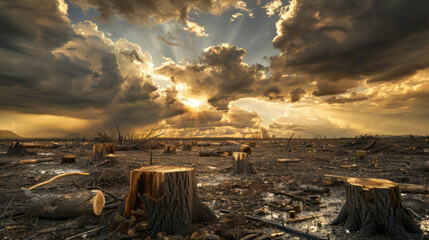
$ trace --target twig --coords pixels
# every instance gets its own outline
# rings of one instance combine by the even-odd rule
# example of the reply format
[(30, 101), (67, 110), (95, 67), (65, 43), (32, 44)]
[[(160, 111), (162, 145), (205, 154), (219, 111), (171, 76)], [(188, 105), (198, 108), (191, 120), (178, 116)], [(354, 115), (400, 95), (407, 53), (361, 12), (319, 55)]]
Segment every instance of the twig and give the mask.
[[(282, 225), (282, 224), (275, 221), (263, 219), (261, 218), (248, 215), (244, 215), (245, 218), (256, 221), (266, 223), (270, 225), (278, 228), (284, 231), (298, 236), (303, 237), (307, 239), (316, 240), (327, 240), (327, 239), (314, 235), (302, 232), (298, 230)], [(234, 212), (233, 211), (221, 209), (221, 212), (230, 213)]]
[(100, 227), (89, 230), (75, 235), (69, 237), (64, 240), (68, 240), (83, 236), (86, 234), (96, 231), (98, 231), (108, 226), (108, 224), (107, 224), (105, 225), (104, 225)]
[(31, 190), (36, 188), (47, 184), (61, 177), (69, 175), (89, 175), (89, 173), (75, 172), (69, 172), (71, 173), (66, 173), (58, 175), (52, 178), (51, 179), (41, 183), (35, 185), (27, 189), (27, 190)]
[(7, 229), (6, 223), (7, 221), (8, 220), (4, 218), (5, 214), (7, 210), (10, 206), (18, 192), (16, 192), (11, 199), (7, 205), (2, 215), (2, 218), (3, 224), (7, 238), (7, 239), (11, 239)]

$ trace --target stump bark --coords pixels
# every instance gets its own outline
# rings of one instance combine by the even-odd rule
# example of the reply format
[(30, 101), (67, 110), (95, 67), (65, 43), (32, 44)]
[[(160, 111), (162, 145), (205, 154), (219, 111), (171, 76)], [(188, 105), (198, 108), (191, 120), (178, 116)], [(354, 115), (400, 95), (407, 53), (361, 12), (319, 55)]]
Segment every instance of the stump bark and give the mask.
[(92, 158), (94, 161), (99, 162), (105, 160), (106, 155), (109, 154), (114, 154), (114, 144), (112, 143), (99, 143), (93, 145)]
[(90, 214), (98, 216), (101, 215), (105, 202), (104, 194), (99, 190), (85, 190), (66, 193), (36, 193), (25, 189), (25, 193), (28, 198), (28, 204), (26, 204), (26, 212), (38, 217), (59, 219), (64, 218), (80, 216), (86, 214), (90, 215)]
[(386, 233), (396, 239), (408, 239), (407, 232), (414, 233), (421, 233), (421, 231), (410, 215), (406, 208), (401, 205), (400, 190), (397, 184), (389, 180), (369, 178), (348, 178), (345, 186), (346, 194), (346, 201), (342, 209), (337, 217), (331, 224), (334, 225), (345, 223), (344, 227), (350, 231), (359, 231), (359, 234), (365, 237), (371, 236), (378, 232)]
[(149, 228), (153, 237), (159, 232), (166, 232), (167, 234), (182, 235), (187, 235), (190, 231), (191, 223), (215, 220), (216, 216), (208, 207), (201, 203), (197, 193), (197, 188), (194, 168), (190, 168), (170, 166), (158, 166), (145, 167), (131, 171), (130, 180), (130, 190), (125, 205), (125, 216), (129, 217), (132, 209), (133, 210), (141, 207), (145, 209), (148, 217), (148, 230)]
[(237, 174), (248, 173), (256, 173), (256, 170), (252, 162), (250, 162), (248, 158), (248, 154), (244, 152), (234, 152), (233, 155), (232, 171)]

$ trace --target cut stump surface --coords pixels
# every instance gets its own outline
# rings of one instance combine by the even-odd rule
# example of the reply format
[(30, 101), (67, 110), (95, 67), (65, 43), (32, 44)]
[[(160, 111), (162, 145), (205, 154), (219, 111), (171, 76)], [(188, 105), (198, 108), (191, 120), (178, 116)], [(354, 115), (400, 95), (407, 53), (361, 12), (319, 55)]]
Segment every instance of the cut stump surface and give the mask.
[(421, 233), (421, 231), (412, 218), (407, 210), (401, 205), (400, 190), (397, 184), (389, 180), (369, 178), (348, 178), (345, 186), (346, 194), (346, 201), (342, 209), (337, 217), (331, 224), (334, 225), (345, 223), (344, 227), (350, 231), (359, 231), (361, 236), (368, 237), (380, 232), (386, 233), (390, 236), (396, 239), (408, 239), (407, 232), (414, 233)]

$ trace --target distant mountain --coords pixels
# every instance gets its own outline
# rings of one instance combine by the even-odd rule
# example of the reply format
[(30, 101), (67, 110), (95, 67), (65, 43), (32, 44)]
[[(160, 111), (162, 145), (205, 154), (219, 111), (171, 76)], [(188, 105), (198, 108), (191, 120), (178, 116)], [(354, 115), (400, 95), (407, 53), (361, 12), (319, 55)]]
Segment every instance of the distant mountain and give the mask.
[(21, 137), (17, 134), (9, 130), (0, 130), (0, 139), (7, 139), (18, 138)]

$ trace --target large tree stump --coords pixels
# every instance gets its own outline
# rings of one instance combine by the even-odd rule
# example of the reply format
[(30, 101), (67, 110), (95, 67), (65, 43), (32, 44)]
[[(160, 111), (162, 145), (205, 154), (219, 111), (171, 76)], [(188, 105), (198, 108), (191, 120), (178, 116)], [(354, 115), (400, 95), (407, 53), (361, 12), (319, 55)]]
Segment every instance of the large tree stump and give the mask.
[(152, 236), (159, 232), (166, 232), (167, 234), (182, 235), (187, 235), (190, 231), (191, 223), (215, 220), (216, 216), (208, 207), (201, 203), (197, 194), (197, 190), (195, 172), (193, 168), (169, 166), (156, 166), (149, 166), (131, 171), (129, 194), (125, 204), (125, 216), (129, 217), (132, 210), (141, 207), (145, 208), (148, 218), (148, 227), (151, 231)]
[(52, 218), (57, 219), (80, 216), (86, 214), (90, 215), (90, 214), (98, 216), (101, 215), (105, 202), (104, 194), (99, 190), (84, 190), (66, 193), (38, 193), (27, 190), (24, 191), (29, 200), (26, 206), (26, 212), (34, 216), (46, 218)]
[(7, 153), (8, 156), (25, 156), (29, 154), (29, 153), (23, 145), (18, 141), (9, 146)]
[(112, 143), (98, 143), (93, 145), (92, 158), (93, 161), (98, 162), (104, 161), (107, 154), (114, 154), (114, 144)]
[(344, 227), (350, 231), (359, 231), (360, 235), (367, 237), (374, 235), (377, 231), (386, 233), (392, 237), (398, 239), (407, 239), (407, 232), (414, 233), (421, 233), (420, 229), (416, 224), (406, 209), (402, 207), (400, 196), (400, 190), (396, 183), (388, 180), (369, 178), (348, 178), (345, 186), (346, 194), (346, 202), (336, 219), (331, 223), (334, 225), (345, 223)]
[(256, 170), (252, 162), (250, 162), (248, 158), (248, 154), (244, 152), (234, 152), (233, 155), (233, 162), (232, 171), (237, 174), (248, 173), (256, 173)]

